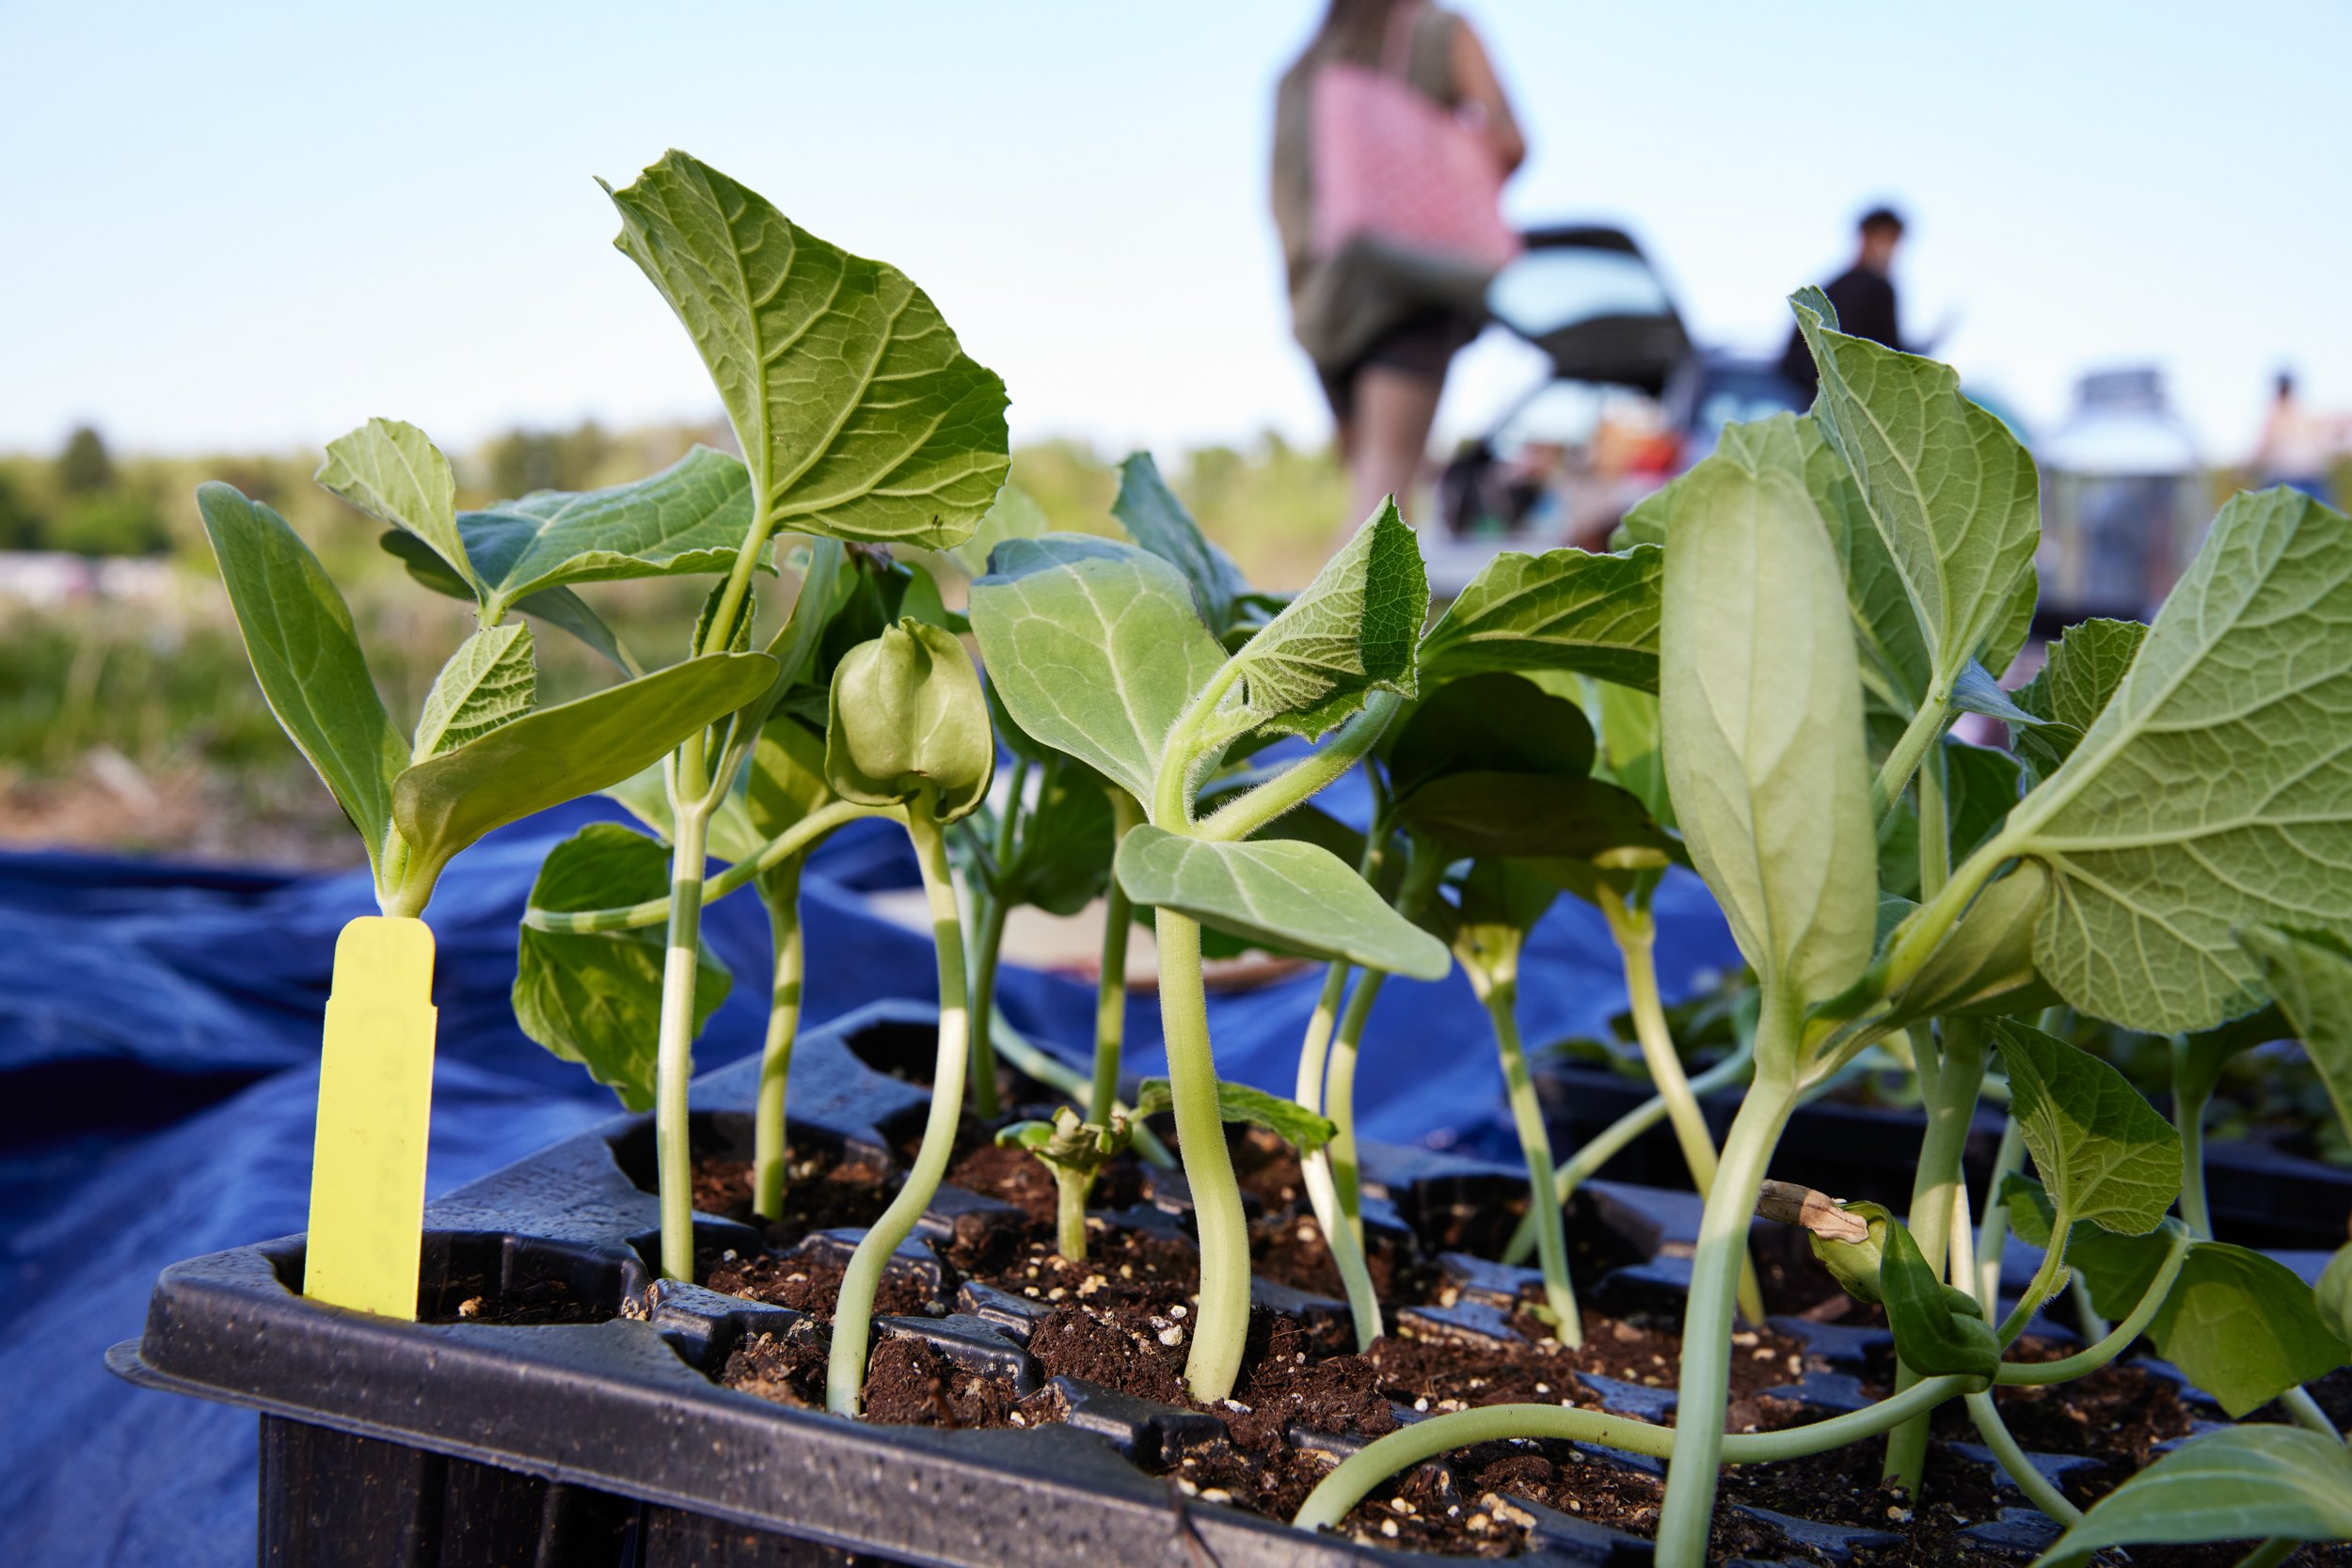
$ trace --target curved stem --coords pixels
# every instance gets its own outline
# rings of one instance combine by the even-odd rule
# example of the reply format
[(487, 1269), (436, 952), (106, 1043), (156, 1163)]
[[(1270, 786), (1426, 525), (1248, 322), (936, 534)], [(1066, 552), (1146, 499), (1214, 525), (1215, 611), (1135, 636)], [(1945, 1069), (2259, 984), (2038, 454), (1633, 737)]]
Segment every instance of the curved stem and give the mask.
[(2015, 1484), (2037, 1508), (2070, 1527), (2083, 1517), (2082, 1512), (2066, 1499), (2057, 1487), (2037, 1468), (2002, 1422), (1990, 1392), (1972, 1392), (1965, 1396), (1966, 1408), (1980, 1435)]
[(1489, 1015), (1504, 1075), (1507, 1095), (1530, 1180), (1530, 1207), (1536, 1216), (1537, 1248), (1547, 1304), (1558, 1340), (1570, 1348), (1582, 1347), (1581, 1321), (1569, 1271), (1561, 1205), (1543, 1201), (1547, 1175), (1554, 1165), (1540, 1103), (1530, 1074), (1516, 1021), (1516, 981), (1506, 974), (1480, 983), (1478, 971), (1470, 971)]
[[(1928, 1053), (1921, 1047), (1922, 1079), (1928, 1118), (1907, 1220), (1921, 1253), (1941, 1277), (1949, 1277), (1950, 1235), (1956, 1188), (1963, 1184), (1962, 1157), (1983, 1079), (1985, 1053), (1981, 1022), (1966, 1020), (1947, 1021), (1940, 1060), (1931, 1068)], [(1919, 1492), (1929, 1434), (1923, 1420), (1898, 1430), (1889, 1440), (1883, 1473), (1915, 1497)], [(1898, 1364), (1898, 1391), (1916, 1376)]]
[[(1663, 1011), (1655, 965), (1655, 923), (1646, 910), (1635, 910), (1603, 883), (1599, 904), (1619, 953), (1635, 1034), (1654, 1085), (1664, 1106), (1695, 1191), (1703, 1199), (1709, 1192), (1720, 1159), (1694, 1091), (1685, 1073)], [(1743, 1320), (1760, 1325), (1766, 1315), (1753, 1257), (1742, 1247), (1738, 1307)]]
[(930, 1106), (914, 1162), (896, 1197), (860, 1242), (843, 1275), (834, 1313), (827, 1384), (828, 1410), (852, 1417), (860, 1412), (874, 1296), (887, 1262), (931, 1200), (946, 1171), (961, 1113), (970, 1022), (959, 905), (932, 794), (927, 790), (906, 805), (905, 821), (915, 849), (933, 925), (940, 1014)]
[(1333, 783), (1373, 747), (1404, 702), (1395, 692), (1375, 691), (1367, 698), (1362, 708), (1311, 754), (1273, 779), (1224, 804), (1194, 827), (1194, 836), (1214, 841), (1243, 840)]
[(1009, 910), (1000, 898), (987, 894), (978, 900), (971, 979), (970, 1012), (974, 1022), (969, 1073), (974, 1113), (980, 1120), (993, 1122), (1001, 1114), (993, 1040), (993, 999), (998, 956)]
[[(859, 818), (894, 816), (898, 808), (834, 801), (817, 810), (768, 842), (756, 855), (731, 865), (718, 876), (699, 884), (701, 904), (712, 904), (753, 881), (756, 877), (805, 853), (833, 832)], [(586, 911), (552, 911), (534, 907), (525, 911), (523, 925), (552, 933), (586, 933), (642, 928), (663, 923), (672, 914), (669, 899)]]
[(1931, 742), (1941, 734), (1947, 722), (1950, 683), (1947, 681), (1928, 692), (1887, 757), (1872, 786), (1872, 805), (1882, 820), (1903, 793)]
[(675, 808), (671, 893), (658, 1027), (655, 1107), (661, 1273), (665, 1277), (691, 1282), (694, 1276), (691, 1170), (689, 1127), (689, 1088), (692, 1073), (692, 1049), (707, 814), (699, 804), (687, 805), (684, 791)]
[(2185, 1227), (2167, 1221), (2171, 1227), (2169, 1251), (2132, 1312), (2098, 1342), (2071, 1356), (2045, 1363), (2002, 1363), (1994, 1381), (2001, 1386), (2046, 1386), (2083, 1377), (2119, 1357), (2145, 1331), (2164, 1304), (2186, 1259), (2193, 1238)]
[(781, 1218), (788, 1164), (787, 1112), (790, 1063), (800, 1020), (804, 974), (804, 947), (799, 905), (802, 861), (787, 862), (761, 889), (770, 918), (773, 963), (770, 1014), (763, 1048), (755, 1117), (754, 1211), (759, 1218)]
[[(1381, 1311), (1360, 1242), (1341, 1208), (1327, 1149), (1320, 1148), (1301, 1157), (1302, 1178), (1311, 1209), (1330, 1252), (1348, 1302), (1359, 1352), (1366, 1351), (1383, 1331)], [(1335, 960), (1327, 966), (1324, 988), (1311, 1018), (1301, 1050), (1295, 1091), (1298, 1102), (1311, 1112), (1323, 1114), (1326, 1069), (1336, 1013), (1351, 970), (1348, 964)]]
[(1198, 1222), (1200, 1257), (1200, 1293), (1186, 1378), (1194, 1399), (1210, 1404), (1232, 1394), (1245, 1349), (1249, 1309), (1250, 1264), (1246, 1217), (1223, 1129), (1216, 1093), (1216, 1073), (1207, 1024), (1198, 922), (1163, 908), (1156, 913), (1163, 1032), (1178, 1138)]
[[(1662, 1097), (1654, 1096), (1597, 1133), (1554, 1169), (1556, 1201), (1565, 1206), (1575, 1191), (1635, 1139), (1666, 1118), (1667, 1110)], [(1754, 1064), (1752, 1041), (1742, 1040), (1732, 1053), (1690, 1083), (1693, 1095), (1702, 1097), (1746, 1081)], [(1521, 1217), (1502, 1253), (1501, 1260), (1518, 1267), (1534, 1251), (1534, 1217), (1532, 1210)]]
[(2173, 1117), (2182, 1143), (2182, 1187), (2179, 1202), (2181, 1215), (2195, 1235), (2209, 1240), (2213, 1234), (2205, 1180), (2204, 1125), (2209, 1094), (2183, 1095), (2181, 1087), (2190, 1074), (2190, 1045), (2186, 1035), (2174, 1035), (2169, 1042), (2175, 1099)]
[(1802, 1026), (1794, 1007), (1768, 992), (1759, 1022), (1756, 1079), (1728, 1132), (1714, 1189), (1708, 1198), (1695, 1248), (1682, 1339), (1678, 1413), (1661, 1516), (1656, 1560), (1661, 1568), (1702, 1568), (1710, 1528), (1728, 1395), (1730, 1340), (1737, 1279), (1761, 1182), (1797, 1099), (1785, 1065), (1794, 1058)]
[(2004, 1349), (2014, 1341), (2042, 1305), (2056, 1292), (2064, 1271), (2063, 1257), (2074, 1221), (2072, 1214), (2059, 1209), (2053, 1222), (2050, 1244), (2045, 1248), (2043, 1259), (2014, 1307), (1996, 1331)]
[(1383, 971), (1360, 972), (1337, 1025), (1326, 1077), (1324, 1114), (1333, 1122), (1336, 1132), (1326, 1147), (1339, 1212), (1359, 1249), (1362, 1244), (1360, 1170), (1354, 1130), (1353, 1089), (1361, 1039), (1373, 1008), (1388, 976)]

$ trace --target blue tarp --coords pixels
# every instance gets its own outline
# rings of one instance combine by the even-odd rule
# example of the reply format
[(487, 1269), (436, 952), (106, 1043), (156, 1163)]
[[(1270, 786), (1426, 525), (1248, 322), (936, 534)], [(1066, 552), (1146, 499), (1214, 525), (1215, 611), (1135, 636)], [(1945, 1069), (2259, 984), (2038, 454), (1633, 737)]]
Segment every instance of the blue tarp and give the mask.
[[(319, 1034), (336, 932), (373, 906), (365, 874), (292, 875), (50, 853), (0, 854), (0, 1171), (11, 1310), (0, 1331), (0, 1379), (10, 1415), (0, 1438), (0, 1521), (10, 1560), (168, 1568), (251, 1563), (257, 1427), (250, 1414), (129, 1387), (103, 1370), (104, 1350), (139, 1333), (152, 1276), (173, 1259), (296, 1231), (304, 1225)], [(439, 1028), (429, 1186), (442, 1193), (615, 1112), (612, 1096), (522, 1037), (509, 1010), (516, 923), (538, 863), (554, 841), (611, 808), (582, 802), (497, 833), (453, 863), (433, 901)], [(1370, 1027), (1358, 1091), (1366, 1135), (1510, 1154), (1499, 1072), (1482, 1019), (1458, 974), (1440, 984), (1391, 982)], [(820, 852), (806, 881), (809, 1022), (820, 1022), (878, 998), (931, 996), (929, 940), (870, 914), (860, 891), (913, 881), (902, 843), (878, 823), (845, 832)], [(1565, 898), (1536, 933), (1522, 974), (1522, 1026), (1531, 1042), (1598, 1030), (1624, 1005), (1613, 951), (1597, 913)], [(1307, 974), (1254, 991), (1211, 996), (1212, 1027), (1222, 1071), (1285, 1093), (1319, 981)], [(759, 906), (745, 893), (714, 907), (705, 930), (738, 979), (697, 1050), (700, 1066), (720, 1066), (757, 1048), (766, 990), (766, 931)], [(1696, 881), (1678, 876), (1660, 893), (1661, 979), (1669, 998), (1686, 992), (1696, 971), (1735, 958), (1726, 930)], [(1014, 969), (1000, 987), (1007, 1019), (1032, 1037), (1083, 1062), (1093, 1004), (1090, 986)], [(1130, 1070), (1159, 1071), (1157, 1013), (1145, 997), (1130, 1006)]]

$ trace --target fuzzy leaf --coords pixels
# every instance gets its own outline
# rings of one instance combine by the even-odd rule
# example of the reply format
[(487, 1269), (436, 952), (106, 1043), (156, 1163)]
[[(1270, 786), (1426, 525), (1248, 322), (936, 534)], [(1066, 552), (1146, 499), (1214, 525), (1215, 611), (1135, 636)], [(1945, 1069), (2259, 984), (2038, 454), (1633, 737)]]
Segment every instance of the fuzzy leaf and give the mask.
[(1241, 676), (1236, 695), (1229, 699), (1224, 715), (1234, 736), (1263, 728), (1315, 738), (1352, 714), (1374, 689), (1414, 696), (1416, 645), (1427, 612), (1428, 592), (1417, 537), (1388, 500), (1292, 602), (1233, 656)]
[(2242, 1418), (2292, 1386), (2320, 1378), (2346, 1362), (2348, 1348), (2320, 1316), (2312, 1291), (2290, 1269), (2263, 1254), (2230, 1244), (2201, 1241), (2192, 1245), (2178, 1280), (2150, 1326), (2149, 1337), (2160, 1356), (2174, 1363), (2198, 1386), (2212, 1394), (2233, 1418)]
[[(1220, 1079), (1216, 1086), (1220, 1119), (1229, 1123), (1252, 1125), (1277, 1134), (1302, 1154), (1311, 1154), (1323, 1148), (1336, 1133), (1336, 1124), (1296, 1102), (1239, 1083)], [(1157, 1077), (1144, 1079), (1139, 1085), (1136, 1115), (1139, 1119), (1167, 1112), (1174, 1107), (1169, 1080)]]
[(757, 497), (782, 529), (853, 541), (947, 548), (968, 537), (993, 501), (1009, 467), (1005, 390), (998, 377), (965, 356), (931, 301), (897, 269), (847, 253), (797, 227), (764, 198), (690, 156), (673, 150), (612, 198), (624, 223), (615, 244), (647, 274), (691, 335), (725, 406)]
[[(527, 1035), (562, 1059), (582, 1063), (633, 1112), (648, 1109), (654, 1100), (665, 939), (660, 927), (587, 934), (545, 932), (527, 926), (520, 930), (512, 1001), (517, 1023)], [(662, 897), (669, 892), (670, 854), (660, 843), (613, 822), (590, 825), (549, 851), (530, 895), (532, 906), (557, 912), (573, 912)], [(732, 977), (705, 943), (697, 957), (693, 1028), (696, 1037), (729, 991)]]
[(848, 654), (834, 673), (831, 690), (825, 757), (826, 777), (834, 791), (850, 801), (878, 806), (911, 801), (929, 791), (937, 820), (950, 823), (976, 809), (985, 798), (993, 774), (995, 749), (977, 673), (959, 640), (940, 628), (909, 618)]
[(1664, 552), (1645, 546), (1613, 556), (1565, 548), (1534, 555), (1505, 551), (1496, 555), (1472, 578), (1421, 641), (1420, 676), (1426, 687), (1489, 671), (1569, 670), (1654, 693), (1658, 683), (1658, 630)]
[(359, 510), (420, 540), (476, 595), (482, 591), (454, 515), (454, 482), (447, 460), (420, 429), (403, 422), (377, 418), (327, 444), (326, 461), (315, 476), (317, 483)]
[(1821, 375), (1816, 416), (1851, 472), (1923, 632), (1936, 680), (1954, 683), (1971, 660), (2002, 669), (2015, 656), (2037, 592), (2033, 562), (2040, 537), (2038, 474), (2030, 456), (1997, 418), (1963, 397), (1952, 368), (1836, 331), (1835, 312), (1818, 290), (1804, 290), (1790, 301)]
[(1079, 535), (1055, 534), (1037, 540), (1009, 540), (993, 552), (990, 573), (972, 585), (971, 618), (998, 698), (1024, 732), (1043, 745), (1080, 759), (1148, 803), (1168, 735), (1194, 697), (1226, 661), (1223, 651), (1198, 616), (1187, 585), (1174, 567), (1137, 547)]
[(2012, 1116), (2057, 1209), (2073, 1219), (2122, 1234), (2143, 1234), (2156, 1227), (2181, 1188), (2180, 1135), (2116, 1069), (2074, 1047), (2013, 1020), (1994, 1022), (1994, 1037), (2010, 1078)]
[(1834, 995), (1857, 978), (1870, 958), (1877, 907), (1875, 832), (1869, 812), (1859, 676), (1837, 562), (1800, 481), (1779, 467), (1747, 468), (1719, 452), (1685, 477), (1686, 508), (1667, 553), (1661, 627), (1661, 712), (1667, 776), (1675, 812), (1693, 862), (1723, 907), (1742, 952), (1766, 984), (1812, 1000)]
[(2167, 1034), (2204, 1029), (2260, 1001), (2260, 969), (2233, 938), (2236, 928), (2260, 924), (2352, 930), (2352, 729), (2342, 717), (2352, 708), (2352, 520), (2293, 491), (2276, 490), (2233, 499), (2149, 632), (2123, 679), (2072, 756), (2011, 812), (2009, 825), (1983, 852), (2041, 858), (2058, 883), (2037, 931), (2036, 966), (2070, 1004), (2129, 1028)]
[(1427, 782), (1456, 772), (1487, 771), (1582, 777), (1595, 762), (1596, 744), (1590, 723), (1576, 704), (1549, 693), (1518, 674), (1498, 672), (1476, 674), (1429, 691), (1382, 739), (1391, 795), (1404, 800)]
[(411, 750), (411, 761), (421, 762), (469, 742), (532, 710), (536, 697), (536, 674), (531, 633), (523, 623), (479, 628), (445, 662), (425, 699)]
[(2048, 894), (2049, 877), (2038, 863), (2027, 862), (1985, 888), (1919, 971), (1899, 990), (1889, 995), (1890, 1025), (1902, 1026), (1935, 1018), (2013, 1015), (2039, 1011), (2056, 998), (2032, 966), (2033, 927)]
[(2352, 1135), (2352, 957), (2340, 942), (2325, 936), (2257, 927), (2238, 933), (2238, 943), (2261, 964), (2264, 979), (2302, 1041), (2347, 1133)]
[(346, 604), (316, 558), (280, 515), (226, 484), (212, 483), (199, 488), (199, 514), (214, 549), (249, 660), (264, 698), (280, 725), (320, 776), (365, 842), (372, 870), (377, 873), (392, 818), (393, 782), (408, 762), (410, 749), (389, 719), (374, 688)]
[(753, 518), (749, 475), (739, 460), (698, 445), (672, 466), (639, 481), (589, 492), (543, 491), (456, 516), (456, 525), (485, 603), (506, 608), (533, 594), (564, 584), (724, 571), (733, 564)]
[(2103, 1548), (2134, 1544), (2241, 1541), (2276, 1537), (2321, 1542), (2352, 1539), (2352, 1449), (2310, 1432), (2285, 1426), (2248, 1426), (2206, 1433), (2166, 1454), (2100, 1500), (2036, 1561), (2035, 1568), (2074, 1568)]
[(1136, 905), (1165, 908), (1248, 941), (1424, 980), (1441, 979), (1452, 966), (1444, 944), (1399, 914), (1349, 867), (1326, 851), (1305, 842), (1270, 840), (1227, 843), (1198, 840), (1140, 824), (1122, 836), (1114, 863), (1119, 884)]
[(1205, 536), (1192, 516), (1163, 481), (1152, 456), (1140, 452), (1130, 455), (1120, 466), (1120, 482), (1111, 511), (1136, 545), (1174, 565), (1187, 582), (1201, 620), (1219, 637), (1232, 624), (1235, 601), (1250, 593), (1249, 584), (1228, 555)]
[(421, 864), (435, 870), (488, 832), (541, 810), (613, 785), (646, 768), (694, 731), (739, 708), (765, 690), (776, 665), (764, 654), (701, 657), (562, 705), (539, 709), (401, 773), (392, 786), (392, 816)]

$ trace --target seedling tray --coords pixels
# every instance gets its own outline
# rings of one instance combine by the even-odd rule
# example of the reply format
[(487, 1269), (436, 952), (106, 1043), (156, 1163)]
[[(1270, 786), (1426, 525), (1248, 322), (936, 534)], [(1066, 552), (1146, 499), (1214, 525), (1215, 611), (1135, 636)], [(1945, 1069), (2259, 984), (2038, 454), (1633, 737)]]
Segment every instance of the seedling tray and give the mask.
[[(1159, 1470), (1222, 1428), (1206, 1416), (1079, 1385), (1064, 1390), (1072, 1418), (1036, 1428), (957, 1431), (867, 1424), (773, 1403), (713, 1381), (742, 1336), (806, 1330), (802, 1313), (656, 1278), (657, 1202), (630, 1175), (650, 1164), (650, 1123), (616, 1118), (450, 1195), (428, 1208), (419, 1323), (403, 1323), (326, 1308), (301, 1298), (302, 1238), (241, 1247), (172, 1265), (157, 1281), (144, 1335), (111, 1351), (108, 1365), (133, 1383), (249, 1408), (262, 1414), (261, 1562), (278, 1568), (364, 1562), (396, 1568), (708, 1568), (855, 1562), (954, 1565), (1328, 1565), (1431, 1560), (1282, 1525), (1183, 1495)], [(866, 1065), (899, 1056), (932, 1027), (929, 1009), (882, 1003), (803, 1037), (793, 1067), (793, 1136), (882, 1161), (921, 1117), (927, 1091)], [(1592, 1300), (1607, 1312), (1677, 1310), (1700, 1210), (1692, 1196), (1594, 1182), (1588, 1200), (1635, 1260), (1591, 1282)], [(1369, 1195), (1426, 1236), (1516, 1192), (1510, 1169), (1414, 1148), (1368, 1148)], [(942, 1316), (882, 1319), (876, 1336), (917, 1335), (963, 1366), (1035, 1380), (1021, 1314), (962, 1301)], [(1811, 1353), (1783, 1396), (1830, 1411), (1849, 1407), (1872, 1332), (1775, 1319)], [(1646, 1562), (1648, 1542), (1527, 1502), (1531, 1565)], [(693, 1101), (698, 1138), (747, 1141), (755, 1060), (699, 1079)], [(1796, 1555), (1842, 1557), (1879, 1532), (1774, 1518)], [(1466, 1304), (1508, 1307), (1519, 1272), (1457, 1263)], [(478, 1296), (552, 1303), (548, 1323), (465, 1322), (463, 1304)], [(1980, 1528), (1987, 1547), (2035, 1545), (2050, 1533), (2038, 1514), (2010, 1509)], [(945, 1187), (907, 1255), (919, 1267), (924, 1241), (984, 1198)], [(1671, 1405), (1671, 1390), (1624, 1386), (1625, 1410), (1654, 1418)], [(703, 1216), (700, 1241), (758, 1249), (748, 1227)], [(1293, 1444), (1343, 1452), (1361, 1439), (1293, 1430)], [(1654, 1463), (1590, 1450), (1593, 1461), (1656, 1470)]]

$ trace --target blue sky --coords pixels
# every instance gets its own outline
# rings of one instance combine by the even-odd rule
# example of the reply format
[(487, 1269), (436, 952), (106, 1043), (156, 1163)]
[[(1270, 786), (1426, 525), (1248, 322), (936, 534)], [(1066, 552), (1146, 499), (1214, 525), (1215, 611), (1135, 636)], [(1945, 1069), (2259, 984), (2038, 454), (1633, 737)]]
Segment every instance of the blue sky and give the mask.
[[(9, 219), (0, 251), (0, 449), (50, 448), (85, 418), (131, 446), (176, 450), (318, 442), (377, 412), (411, 420), (455, 446), (512, 423), (700, 416), (714, 404), (682, 332), (610, 240), (615, 223), (591, 175), (620, 182), (673, 144), (760, 189), (812, 230), (907, 269), (1011, 388), (1016, 438), (1075, 434), (1108, 447), (1243, 438), (1264, 426), (1320, 440), (1321, 402), (1288, 336), (1263, 185), (1272, 83), (1320, 9), (1315, 0), (1193, 5), (148, 5), (0, 3), (0, 181)], [(1488, 0), (1468, 7), (1523, 110), (1534, 153), (1509, 198), (1517, 216), (1624, 221), (1653, 251), (1703, 339), (1758, 349), (1779, 341), (1785, 292), (1841, 265), (1851, 216), (1873, 198), (1896, 199), (1915, 219), (1899, 275), (1915, 331), (1963, 312), (1944, 349), (1969, 378), (2046, 424), (2085, 368), (2154, 361), (2217, 458), (2247, 446), (2274, 367), (2296, 362), (2315, 403), (2352, 407), (2352, 165), (2341, 110), (2352, 80), (2352, 7), (2338, 3), (1755, 7)], [(1529, 369), (1491, 342), (1466, 358), (1443, 420), (1473, 425)]]

